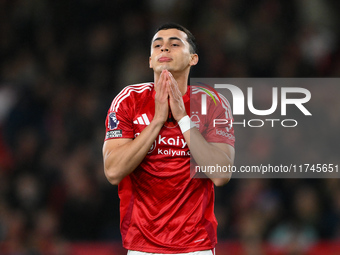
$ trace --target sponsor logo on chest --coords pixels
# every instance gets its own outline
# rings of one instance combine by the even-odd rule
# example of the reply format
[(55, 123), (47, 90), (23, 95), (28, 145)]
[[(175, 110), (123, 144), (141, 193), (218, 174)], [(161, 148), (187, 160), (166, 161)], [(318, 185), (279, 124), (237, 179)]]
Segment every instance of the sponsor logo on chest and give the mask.
[(165, 136), (159, 135), (158, 138), (158, 144), (162, 145), (169, 145), (178, 146), (184, 149), (187, 144), (184, 138), (182, 138), (179, 136), (175, 137), (177, 138), (170, 137), (170, 138)]
[[(184, 138), (180, 136), (169, 137), (161, 134), (159, 134), (152, 145), (148, 153), (148, 154), (155, 153), (160, 155), (179, 156), (190, 156), (190, 152), (187, 147), (187, 144)], [(136, 133), (135, 136), (136, 137), (141, 133)]]

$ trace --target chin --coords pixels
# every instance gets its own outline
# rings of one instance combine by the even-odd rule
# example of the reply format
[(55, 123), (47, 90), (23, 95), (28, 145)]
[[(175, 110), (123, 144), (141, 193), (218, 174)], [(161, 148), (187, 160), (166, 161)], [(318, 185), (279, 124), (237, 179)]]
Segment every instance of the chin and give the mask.
[(161, 72), (166, 69), (169, 71), (173, 70), (172, 69), (168, 64), (164, 64), (157, 66), (155, 69), (155, 71)]

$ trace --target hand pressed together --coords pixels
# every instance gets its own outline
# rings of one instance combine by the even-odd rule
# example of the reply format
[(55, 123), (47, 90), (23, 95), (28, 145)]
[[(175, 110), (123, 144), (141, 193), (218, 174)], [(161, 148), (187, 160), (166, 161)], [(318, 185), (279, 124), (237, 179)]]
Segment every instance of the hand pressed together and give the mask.
[(172, 114), (176, 121), (178, 121), (182, 118), (187, 115), (181, 92), (177, 83), (173, 76), (170, 72), (167, 72), (168, 76), (169, 94), (169, 99), (170, 107)]
[(156, 93), (155, 98), (155, 115), (154, 119), (163, 123), (167, 120), (170, 110), (172, 115), (177, 122), (182, 118), (187, 115), (181, 92), (180, 91), (177, 82), (169, 71), (165, 69), (162, 72), (158, 81), (155, 85), (155, 89)]
[(169, 94), (167, 82), (167, 76), (165, 72), (165, 70), (163, 70), (157, 83), (155, 83), (155, 92), (156, 90), (155, 99), (155, 110), (154, 121), (159, 121), (162, 125), (167, 120), (169, 113), (169, 104), (168, 102)]

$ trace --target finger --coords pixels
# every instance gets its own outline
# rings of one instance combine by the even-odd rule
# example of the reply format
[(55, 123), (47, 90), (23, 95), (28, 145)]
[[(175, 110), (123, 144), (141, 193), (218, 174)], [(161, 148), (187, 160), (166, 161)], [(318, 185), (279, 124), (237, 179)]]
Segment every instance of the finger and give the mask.
[(167, 97), (167, 91), (166, 87), (167, 79), (168, 79), (166, 73), (164, 72), (162, 72), (162, 78), (159, 82), (158, 87), (159, 85), (158, 90), (158, 92), (161, 98)]
[(167, 87), (169, 92), (169, 96), (172, 98), (176, 97), (175, 96), (174, 86), (169, 76), (167, 82)]
[(169, 71), (168, 74), (170, 81), (171, 79), (172, 88), (173, 86), (173, 91), (176, 92), (177, 95), (179, 93), (180, 95), (180, 91), (179, 90), (177, 81), (176, 81), (173, 76)]
[(168, 70), (165, 70), (164, 75), (164, 77), (161, 85), (162, 89), (161, 87), (161, 93), (162, 97), (168, 98), (170, 93), (169, 82), (170, 81), (166, 71)]
[(170, 84), (171, 90), (171, 91), (173, 95), (177, 100), (181, 98), (182, 96), (182, 95), (179, 89), (177, 81), (176, 81), (173, 76), (169, 71), (169, 78), (171, 82)]
[(162, 87), (162, 83), (163, 84), (165, 80), (167, 75), (166, 74), (165, 70), (163, 70), (160, 75), (160, 77), (158, 81), (155, 85), (157, 89), (161, 89), (159, 88)]
[(160, 75), (159, 80), (154, 84), (156, 92), (159, 90), (160, 85), (159, 85), (162, 81), (164, 76), (163, 75), (163, 71)]

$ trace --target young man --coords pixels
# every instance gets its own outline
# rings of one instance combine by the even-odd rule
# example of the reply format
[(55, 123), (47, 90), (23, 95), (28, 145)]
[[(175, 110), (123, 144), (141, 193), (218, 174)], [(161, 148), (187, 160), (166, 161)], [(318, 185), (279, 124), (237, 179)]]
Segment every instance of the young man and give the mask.
[(232, 173), (220, 173), (208, 174), (203, 178), (191, 178), (194, 167), (190, 167), (190, 154), (198, 166), (208, 166), (215, 165), (226, 166), (234, 164), (234, 137), (232, 128), (227, 127), (217, 133), (213, 126), (212, 118), (231, 118), (228, 103), (212, 92), (216, 100), (208, 96), (206, 104), (210, 105), (219, 100), (222, 104), (214, 105), (211, 116), (195, 113), (195, 125), (190, 119), (190, 99), (194, 105), (205, 91), (187, 85), (190, 68), (198, 63), (194, 36), (185, 28), (176, 24), (166, 24), (159, 28), (152, 39), (150, 65), (154, 72), (154, 83), (146, 83), (128, 86), (114, 98), (106, 120), (106, 136), (103, 148), (105, 175), (111, 184), (119, 185), (121, 224), (121, 233), (124, 247), (128, 249), (130, 254), (146, 254), (150, 253), (169, 254), (187, 253), (194, 254), (212, 254), (217, 240), (216, 234), (217, 224), (214, 214), (214, 185), (219, 186), (229, 182)]

